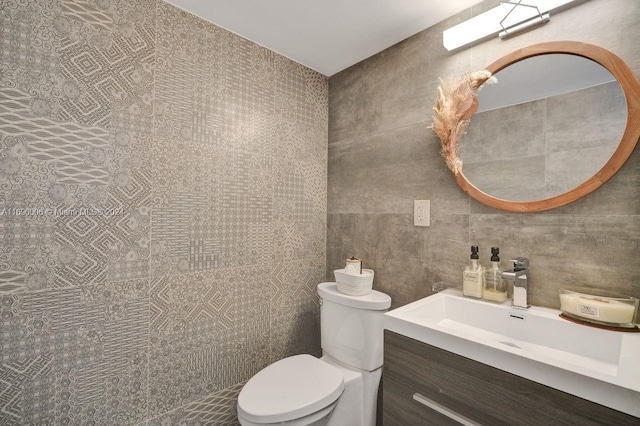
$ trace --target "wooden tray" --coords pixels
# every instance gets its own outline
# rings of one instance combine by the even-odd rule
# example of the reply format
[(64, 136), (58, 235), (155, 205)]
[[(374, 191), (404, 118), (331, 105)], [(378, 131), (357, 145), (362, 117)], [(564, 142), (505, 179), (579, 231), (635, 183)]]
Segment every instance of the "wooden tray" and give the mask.
[(559, 314), (559, 316), (564, 319), (578, 324), (596, 328), (613, 331), (624, 332), (628, 332), (635, 333), (640, 332), (640, 330), (637, 325), (632, 328), (621, 327), (615, 326), (610, 326), (588, 322), (571, 317), (568, 316), (563, 313)]

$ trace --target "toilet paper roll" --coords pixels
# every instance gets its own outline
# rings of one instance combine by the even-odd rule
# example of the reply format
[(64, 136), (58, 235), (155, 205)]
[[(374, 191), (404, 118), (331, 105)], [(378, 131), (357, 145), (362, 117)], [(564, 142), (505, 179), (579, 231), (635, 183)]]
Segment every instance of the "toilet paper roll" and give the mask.
[(346, 265), (344, 271), (346, 274), (353, 275), (361, 275), (362, 271), (362, 262), (361, 260), (354, 257), (350, 258), (352, 259), (346, 259)]

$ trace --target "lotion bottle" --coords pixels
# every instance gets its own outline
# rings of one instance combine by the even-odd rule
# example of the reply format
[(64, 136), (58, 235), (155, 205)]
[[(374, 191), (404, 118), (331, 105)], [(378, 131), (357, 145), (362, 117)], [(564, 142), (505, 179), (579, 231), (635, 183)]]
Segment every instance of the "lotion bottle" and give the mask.
[(507, 288), (506, 281), (502, 277), (502, 271), (499, 266), (500, 259), (499, 256), (499, 247), (491, 247), (491, 267), (487, 268), (485, 275), (485, 280), (483, 294), (483, 299), (496, 302), (504, 302), (507, 298)]
[(463, 295), (478, 298), (482, 298), (484, 282), (484, 268), (479, 263), (478, 246), (471, 246), (470, 264), (467, 265), (463, 273)]

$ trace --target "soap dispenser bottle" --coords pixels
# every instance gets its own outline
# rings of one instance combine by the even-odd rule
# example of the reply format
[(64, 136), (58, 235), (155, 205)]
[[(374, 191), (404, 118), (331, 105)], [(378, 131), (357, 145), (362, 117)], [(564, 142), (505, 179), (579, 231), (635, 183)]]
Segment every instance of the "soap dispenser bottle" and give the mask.
[(502, 271), (499, 266), (500, 260), (498, 247), (491, 247), (491, 266), (485, 272), (485, 280), (483, 294), (483, 298), (488, 301), (503, 302), (507, 299), (507, 288), (506, 281), (502, 277)]
[(463, 293), (465, 296), (469, 296), (477, 298), (482, 298), (484, 278), (484, 268), (479, 263), (478, 246), (471, 246), (470, 264), (467, 265), (463, 273)]

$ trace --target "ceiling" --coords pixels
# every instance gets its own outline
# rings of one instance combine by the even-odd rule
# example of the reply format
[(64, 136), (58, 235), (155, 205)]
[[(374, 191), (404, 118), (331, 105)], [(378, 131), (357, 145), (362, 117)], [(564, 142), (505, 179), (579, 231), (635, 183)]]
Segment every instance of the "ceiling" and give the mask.
[(481, 0), (164, 0), (213, 23), (328, 76), (332, 75), (421, 31), (479, 2)]

